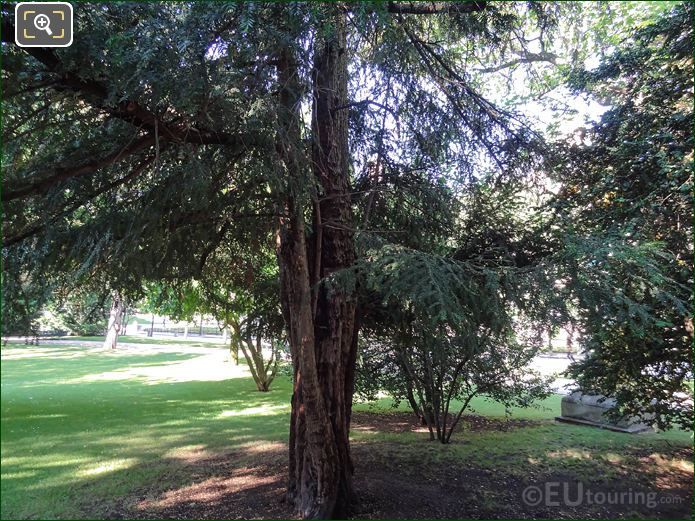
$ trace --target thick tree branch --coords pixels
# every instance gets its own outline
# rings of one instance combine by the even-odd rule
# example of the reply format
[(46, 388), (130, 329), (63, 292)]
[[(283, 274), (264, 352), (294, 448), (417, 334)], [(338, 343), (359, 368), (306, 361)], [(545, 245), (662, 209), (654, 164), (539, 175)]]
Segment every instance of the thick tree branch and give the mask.
[[(227, 145), (243, 149), (260, 143), (254, 136), (242, 137), (200, 128), (183, 122), (165, 122), (157, 115), (133, 100), (125, 100), (113, 106), (108, 104), (109, 90), (105, 83), (95, 80), (84, 80), (72, 71), (64, 71), (59, 57), (52, 49), (40, 48), (23, 48), (23, 50), (45, 66), (48, 72), (57, 75), (56, 79), (45, 86), (60, 90), (73, 90), (87, 103), (111, 116), (127, 122), (142, 130), (148, 131), (148, 135), (116, 152), (98, 160), (94, 160), (69, 168), (55, 168), (51, 174), (46, 177), (28, 179), (18, 188), (3, 186), (2, 201), (8, 201), (36, 194), (42, 194), (59, 182), (75, 177), (90, 175), (107, 165), (114, 163), (148, 147), (157, 142), (163, 147), (168, 142)], [(2, 42), (14, 43), (14, 25), (6, 18), (2, 19)]]
[[(109, 106), (106, 102), (109, 92), (106, 85), (96, 80), (84, 80), (72, 71), (63, 70), (61, 61), (57, 54), (51, 49), (43, 48), (23, 48), (23, 51), (30, 55), (45, 66), (48, 71), (60, 75), (52, 87), (58, 90), (72, 90), (80, 94), (83, 99), (91, 105), (103, 110), (112, 116), (128, 122), (139, 128), (154, 131), (156, 125), (161, 137), (168, 140), (204, 144), (238, 144), (238, 139), (234, 136), (181, 123), (166, 123), (157, 115), (134, 100), (125, 100), (113, 106)], [(8, 43), (14, 43), (14, 25), (6, 18), (2, 19), (2, 41)]]
[(447, 2), (433, 1), (426, 2), (422, 1), (406, 1), (400, 2), (390, 1), (387, 8), (388, 12), (399, 14), (416, 14), (420, 15), (446, 13), (451, 14), (461, 14), (482, 11), (486, 6), (487, 2), (483, 1), (473, 1), (463, 2), (451, 1)]

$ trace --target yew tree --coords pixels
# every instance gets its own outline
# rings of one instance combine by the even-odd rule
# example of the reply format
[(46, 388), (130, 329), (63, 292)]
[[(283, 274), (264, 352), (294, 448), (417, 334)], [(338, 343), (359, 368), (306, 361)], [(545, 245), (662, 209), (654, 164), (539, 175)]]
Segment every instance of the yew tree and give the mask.
[(571, 88), (602, 100), (609, 107), (597, 123), (584, 130), (584, 135), (566, 148), (555, 177), (563, 186), (554, 202), (568, 248), (567, 298), (577, 303), (579, 328), (584, 332), (582, 343), (587, 356), (573, 365), (571, 372), (584, 390), (616, 397), (618, 415), (646, 415), (646, 420), (664, 429), (674, 424), (689, 430), (693, 421), (693, 148), (693, 4), (682, 2), (629, 35), (629, 40), (592, 70), (579, 69), (568, 78)]
[[(3, 150), (3, 252), (5, 265), (64, 273), (86, 283), (103, 277), (116, 291), (138, 291), (144, 281), (200, 279), (215, 251), (236, 236), (273, 236), (279, 277), (279, 298), (293, 362), (294, 381), (289, 446), (288, 495), (304, 518), (344, 517), (353, 500), (349, 434), (360, 316), (358, 306), (357, 239), (375, 237), (416, 249), (434, 246), (416, 230), (402, 226), (427, 222), (428, 202), (421, 187), (439, 184), (461, 194), (481, 175), (495, 188), (522, 180), (538, 170), (544, 146), (520, 115), (494, 105), (482, 94), (486, 82), (479, 72), (486, 64), (535, 63), (554, 58), (531, 50), (531, 41), (545, 41), (555, 26), (557, 5), (479, 2), (245, 3), (161, 3), (76, 5), (74, 44), (66, 49), (15, 48), (11, 2), (2, 6), (4, 103)], [(543, 244), (521, 238), (518, 268), (534, 259)], [(389, 205), (410, 205), (416, 218), (398, 221), (398, 212), (389, 217)], [(504, 238), (482, 235), (478, 245), (504, 243)], [(478, 254), (460, 243), (461, 259)]]

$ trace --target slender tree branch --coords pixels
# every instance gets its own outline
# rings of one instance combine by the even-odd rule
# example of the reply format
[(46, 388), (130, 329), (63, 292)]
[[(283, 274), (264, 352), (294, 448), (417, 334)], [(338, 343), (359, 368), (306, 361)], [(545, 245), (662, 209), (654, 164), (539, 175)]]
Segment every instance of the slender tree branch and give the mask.
[(226, 220), (217, 234), (213, 242), (204, 250), (202, 254), (199, 262), (197, 271), (200, 276), (204, 268), (208, 258), (213, 251), (219, 246), (230, 227), (231, 223), (231, 220)]
[(527, 51), (522, 51), (519, 58), (513, 59), (495, 66), (477, 69), (476, 72), (485, 73), (490, 73), (495, 72), (512, 67), (516, 65), (533, 63), (538, 62), (543, 62), (555, 64), (558, 57), (556, 54), (548, 52), (534, 53)]
[(46, 110), (50, 107), (51, 103), (49, 102), (34, 110), (20, 119), (19, 122), (15, 123), (11, 129), (6, 130), (7, 135), (13, 134), (23, 125), (31, 119)]
[(122, 159), (139, 151), (146, 149), (154, 144), (154, 137), (150, 135), (146, 135), (117, 151), (97, 160), (89, 161), (73, 167), (59, 167), (54, 169), (52, 174), (46, 177), (35, 179), (29, 179), (27, 184), (22, 187), (13, 189), (3, 188), (2, 201), (6, 202), (36, 194), (42, 194), (48, 191), (51, 187), (60, 182), (71, 178), (83, 176), (91, 174), (104, 167), (117, 162)]
[(40, 232), (49, 225), (56, 222), (60, 218), (70, 214), (90, 200), (116, 187), (126, 183), (138, 176), (143, 172), (152, 164), (155, 158), (154, 156), (150, 156), (139, 164), (129, 173), (123, 177), (106, 185), (91, 193), (87, 198), (79, 200), (69, 208), (49, 220), (37, 225), (33, 226), (18, 234), (9, 238), (3, 240), (3, 247), (8, 247), (20, 242)]
[(57, 80), (54, 79), (42, 82), (19, 89), (17, 91), (6, 93), (4, 94), (3, 99), (6, 101), (10, 99), (19, 95), (37, 90), (51, 86), (59, 82)]
[(394, 118), (398, 119), (398, 114), (387, 106), (369, 99), (353, 102), (333, 108), (331, 111), (336, 111), (348, 108), (355, 107), (360, 107), (368, 105), (372, 105), (376, 107), (389, 112)]

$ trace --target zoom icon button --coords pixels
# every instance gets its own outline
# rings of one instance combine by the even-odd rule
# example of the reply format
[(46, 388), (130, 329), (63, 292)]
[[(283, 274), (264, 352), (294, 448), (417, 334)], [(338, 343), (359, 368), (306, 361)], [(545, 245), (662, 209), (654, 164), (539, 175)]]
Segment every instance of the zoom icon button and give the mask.
[(20, 2), (15, 7), (15, 42), (21, 47), (66, 47), (72, 45), (73, 35), (73, 8), (70, 3), (62, 2)]

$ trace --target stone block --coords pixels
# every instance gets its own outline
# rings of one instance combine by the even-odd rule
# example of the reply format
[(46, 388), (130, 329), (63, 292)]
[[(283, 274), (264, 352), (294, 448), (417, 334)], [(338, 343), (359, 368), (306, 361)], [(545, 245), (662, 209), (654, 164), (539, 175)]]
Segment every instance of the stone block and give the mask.
[(562, 398), (561, 405), (561, 416), (556, 418), (559, 421), (589, 425), (612, 430), (631, 433), (641, 432), (653, 429), (645, 421), (649, 420), (649, 416), (641, 417), (623, 418), (617, 421), (609, 417), (607, 412), (617, 406), (614, 398), (597, 395), (584, 394), (580, 391), (576, 391)]

